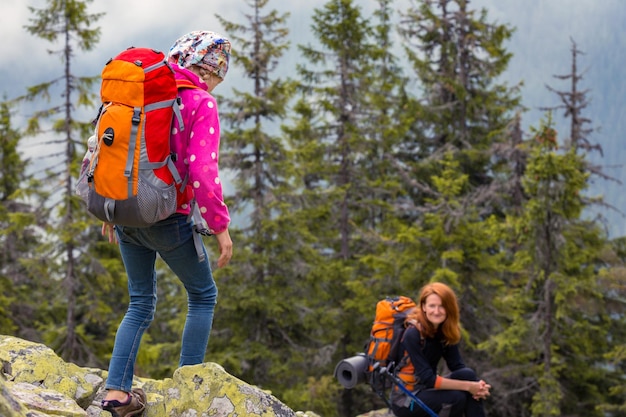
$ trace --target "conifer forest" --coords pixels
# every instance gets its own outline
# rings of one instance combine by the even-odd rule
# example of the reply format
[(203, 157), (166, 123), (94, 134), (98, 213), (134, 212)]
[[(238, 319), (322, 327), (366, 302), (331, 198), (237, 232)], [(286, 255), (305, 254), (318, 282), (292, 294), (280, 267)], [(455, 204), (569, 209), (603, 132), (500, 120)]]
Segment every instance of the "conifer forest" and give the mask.
[[(233, 259), (226, 268), (214, 269), (219, 295), (206, 361), (221, 364), (230, 374), (269, 391), (294, 410), (311, 410), (323, 417), (353, 417), (385, 406), (366, 384), (345, 390), (332, 375), (337, 362), (364, 350), (378, 300), (390, 295), (417, 297), (420, 287), (431, 280), (448, 283), (460, 298), (463, 360), (493, 387), (485, 408), (490, 417), (626, 417), (626, 239), (609, 237), (600, 216), (586, 216), (591, 208), (611, 210), (604, 201), (588, 192), (591, 182), (613, 179), (589, 156), (602, 154), (602, 135), (594, 135), (586, 107), (593, 94), (581, 77), (585, 56), (574, 39), (561, 75), (545, 80), (561, 105), (546, 109), (541, 119), (522, 122), (525, 112), (518, 87), (500, 81), (513, 55), (504, 46), (515, 28), (491, 20), (486, 10), (473, 9), (467, 0), (412, 0), (409, 8), (397, 9), (392, 0), (374, 0), (374, 13), (367, 13), (353, 0), (329, 0), (312, 15), (311, 26), (316, 39), (308, 45), (289, 45), (288, 11), (269, 8), (267, 0), (246, 0), (247, 9), (237, 23), (216, 15), (233, 45), (230, 71), (240, 77), (230, 90), (216, 89), (221, 121), (220, 171), (231, 180), (223, 192), (232, 216)], [(0, 333), (47, 344), (67, 362), (107, 369), (117, 327), (128, 305), (125, 271), (117, 247), (101, 235), (101, 224), (88, 213), (74, 188), (92, 125), (88, 116), (98, 110), (100, 73), (79, 77), (75, 64), (80, 54), (97, 48), (101, 33), (91, 0), (47, 0), (44, 8), (29, 7), (30, 19), (25, 31), (40, 39), (42, 53), (52, 48), (59, 59), (47, 82), (26, 86), (19, 97), (4, 97), (0, 105)], [(162, 261), (157, 260), (158, 304), (155, 320), (144, 336), (137, 363), (137, 375), (152, 378), (169, 378), (177, 365), (186, 307), (185, 290)], [(285, 74), (284, 53), (297, 47), (300, 59)], [(54, 151), (26, 157), (20, 148), (43, 146)], [(213, 259), (217, 259), (214, 237), (203, 237)], [(566, 118), (565, 128), (556, 129), (555, 118)]]

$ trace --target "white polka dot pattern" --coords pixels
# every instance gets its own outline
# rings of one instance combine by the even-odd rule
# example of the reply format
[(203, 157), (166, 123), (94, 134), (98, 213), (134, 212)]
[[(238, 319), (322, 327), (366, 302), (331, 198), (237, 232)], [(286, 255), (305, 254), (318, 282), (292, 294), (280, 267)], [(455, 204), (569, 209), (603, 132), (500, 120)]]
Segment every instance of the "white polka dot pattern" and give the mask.
[[(206, 92), (199, 89), (181, 89), (180, 94), (182, 102), (181, 112), (185, 129), (181, 132), (176, 121), (172, 133), (172, 148), (180, 156), (175, 163), (182, 176), (188, 175), (188, 185), (194, 190), (194, 194), (202, 215), (207, 222), (212, 232), (221, 232), (227, 228), (230, 221), (228, 209), (223, 200), (223, 190), (218, 168), (220, 131), (217, 105), (214, 98)], [(183, 77), (192, 82), (195, 77), (187, 76), (190, 71), (174, 67), (177, 77)], [(189, 213), (189, 204), (182, 204), (179, 208), (179, 212)]]

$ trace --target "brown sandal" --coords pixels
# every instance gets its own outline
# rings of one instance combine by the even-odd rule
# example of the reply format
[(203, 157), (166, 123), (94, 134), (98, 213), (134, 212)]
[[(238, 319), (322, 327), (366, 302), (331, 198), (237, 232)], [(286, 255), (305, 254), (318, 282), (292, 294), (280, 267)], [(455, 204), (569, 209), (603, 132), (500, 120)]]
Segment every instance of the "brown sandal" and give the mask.
[(146, 396), (144, 391), (140, 388), (134, 388), (128, 395), (128, 399), (125, 403), (115, 400), (102, 400), (102, 409), (111, 413), (112, 417), (130, 417), (142, 415), (146, 405)]

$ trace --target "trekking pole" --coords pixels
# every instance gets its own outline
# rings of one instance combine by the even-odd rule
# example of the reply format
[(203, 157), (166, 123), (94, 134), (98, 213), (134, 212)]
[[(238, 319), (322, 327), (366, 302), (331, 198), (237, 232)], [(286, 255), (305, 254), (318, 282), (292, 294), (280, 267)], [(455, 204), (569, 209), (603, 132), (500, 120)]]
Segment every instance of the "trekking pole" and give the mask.
[(392, 379), (399, 388), (404, 392), (424, 410), (429, 416), (434, 417), (438, 417), (437, 413), (436, 413), (421, 400), (414, 394), (409, 390), (406, 387), (401, 379), (390, 372), (387, 367), (380, 367), (380, 373), (384, 374)]

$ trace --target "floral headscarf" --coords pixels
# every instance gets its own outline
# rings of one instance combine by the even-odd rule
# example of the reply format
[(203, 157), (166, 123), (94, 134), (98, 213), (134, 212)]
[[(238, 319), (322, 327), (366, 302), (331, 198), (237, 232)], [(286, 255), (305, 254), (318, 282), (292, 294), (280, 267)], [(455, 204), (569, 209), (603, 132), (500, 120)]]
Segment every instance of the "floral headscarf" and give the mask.
[(217, 33), (209, 31), (193, 31), (179, 38), (172, 46), (169, 51), (168, 57), (168, 61), (176, 64), (184, 68), (188, 68), (192, 65), (196, 65), (206, 69), (222, 79), (226, 76), (228, 69), (231, 48), (231, 44), (228, 39)]

